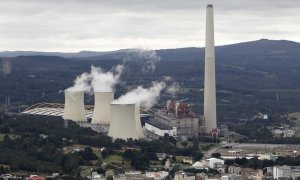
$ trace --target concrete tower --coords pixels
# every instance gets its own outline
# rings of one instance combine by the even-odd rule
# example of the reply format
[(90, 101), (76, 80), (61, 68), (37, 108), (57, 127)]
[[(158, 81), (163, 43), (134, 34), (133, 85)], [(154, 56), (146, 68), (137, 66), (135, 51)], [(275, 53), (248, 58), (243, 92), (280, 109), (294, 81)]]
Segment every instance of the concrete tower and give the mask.
[(94, 124), (110, 124), (111, 114), (110, 109), (110, 105), (114, 98), (114, 93), (112, 92), (94, 92), (95, 102), (93, 115), (91, 123)]
[(86, 111), (85, 112), (84, 101), (84, 91), (71, 91), (65, 90), (65, 103), (64, 108), (63, 119), (67, 120), (71, 120), (77, 122), (87, 122)]
[(112, 137), (113, 139), (117, 139), (118, 138), (126, 140), (129, 138), (135, 139), (139, 139), (144, 138), (144, 135), (140, 121), (140, 115), (139, 110), (140, 112), (139, 106), (136, 104), (111, 104), (111, 121), (109, 130), (108, 135)]
[(209, 132), (213, 129), (217, 128), (216, 107), (216, 93), (215, 72), (215, 57), (214, 36), (214, 24), (213, 9), (213, 5), (209, 4), (207, 5), (206, 14), (206, 31), (205, 52), (205, 72), (204, 93), (204, 111), (205, 125), (207, 128), (207, 132)]

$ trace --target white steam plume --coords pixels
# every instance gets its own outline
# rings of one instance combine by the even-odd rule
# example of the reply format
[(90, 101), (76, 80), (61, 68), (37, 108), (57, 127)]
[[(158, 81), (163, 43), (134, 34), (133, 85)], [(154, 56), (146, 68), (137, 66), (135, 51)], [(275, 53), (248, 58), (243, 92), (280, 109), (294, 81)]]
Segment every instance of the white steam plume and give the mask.
[(74, 81), (74, 85), (71, 87), (66, 89), (66, 91), (82, 91), (89, 92), (91, 91), (91, 87), (89, 81), (90, 83), (91, 77), (89, 73), (84, 73), (76, 77), (76, 79)]
[(120, 76), (123, 70), (123, 66), (121, 65), (119, 65), (115, 67), (110, 71), (106, 72), (104, 72), (100, 67), (98, 68), (94, 66), (91, 67), (91, 85), (93, 90), (97, 92), (109, 92), (114, 91), (115, 86), (119, 81)]
[(92, 93), (92, 89), (93, 91), (104, 92), (110, 92), (114, 90), (116, 84), (119, 83), (119, 80), (123, 70), (123, 65), (117, 65), (116, 67), (112, 68), (112, 70), (107, 72), (103, 71), (100, 67), (91, 66), (91, 72), (89, 73), (84, 73), (77, 77), (74, 82), (74, 85), (66, 90), (69, 91), (84, 91), (88, 93)]
[(161, 59), (157, 54), (155, 50), (141, 49), (134, 49), (131, 51), (129, 51), (123, 59), (123, 61), (124, 63), (133, 61), (136, 62), (141, 63), (143, 66), (142, 71), (143, 73), (152, 72), (156, 69), (156, 63), (160, 61)]
[(137, 87), (137, 88), (130, 91), (124, 95), (113, 101), (114, 104), (140, 104), (141, 106), (142, 107), (147, 108), (151, 108), (157, 101), (159, 97), (161, 92), (166, 86), (165, 82), (153, 82), (151, 87), (147, 89), (142, 87), (142, 86)]
[(178, 92), (180, 88), (180, 87), (179, 83), (175, 82), (173, 82), (166, 90), (167, 93), (173, 96), (175, 96)]

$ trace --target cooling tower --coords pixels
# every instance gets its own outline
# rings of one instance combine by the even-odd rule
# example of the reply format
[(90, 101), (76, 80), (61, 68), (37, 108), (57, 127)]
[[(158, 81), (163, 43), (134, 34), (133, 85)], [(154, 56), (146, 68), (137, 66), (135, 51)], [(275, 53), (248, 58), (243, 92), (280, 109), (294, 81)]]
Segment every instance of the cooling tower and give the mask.
[(63, 119), (67, 120), (71, 120), (77, 122), (87, 122), (87, 118), (84, 105), (84, 91), (67, 91), (66, 89), (65, 94), (65, 104), (64, 108)]
[(113, 139), (117, 139), (118, 138), (127, 140), (128, 138), (137, 139), (144, 138), (144, 136), (143, 131), (141, 126), (140, 117), (139, 106), (134, 104), (112, 104), (110, 105), (111, 109), (111, 120), (110, 127), (108, 135), (112, 137)]
[(215, 72), (215, 57), (214, 36), (214, 26), (213, 9), (213, 5), (209, 4), (208, 6), (207, 4), (206, 17), (206, 32), (205, 53), (205, 67), (204, 100), (204, 114), (205, 126), (207, 127), (207, 131), (209, 132), (213, 129), (217, 129), (216, 105), (216, 93)]
[(95, 101), (93, 115), (91, 123), (94, 124), (110, 124), (111, 114), (110, 109), (110, 105), (114, 98), (114, 93), (112, 92), (94, 92), (94, 95)]

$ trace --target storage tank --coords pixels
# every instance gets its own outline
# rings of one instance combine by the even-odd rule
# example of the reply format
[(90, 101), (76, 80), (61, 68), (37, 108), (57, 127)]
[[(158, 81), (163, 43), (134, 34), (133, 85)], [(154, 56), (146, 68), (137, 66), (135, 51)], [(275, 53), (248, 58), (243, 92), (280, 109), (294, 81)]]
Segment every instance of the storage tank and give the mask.
[(110, 124), (111, 117), (110, 106), (110, 105), (114, 98), (114, 93), (112, 92), (94, 92), (94, 97), (95, 101), (93, 114), (91, 123), (94, 124)]
[(118, 138), (127, 140), (128, 138), (137, 139), (144, 138), (144, 134), (141, 125), (139, 114), (140, 114), (139, 110), (139, 106), (135, 104), (112, 104), (110, 105), (111, 109), (111, 121), (108, 135), (112, 137), (113, 139), (117, 139)]
[(77, 122), (87, 122), (87, 118), (84, 103), (84, 91), (72, 91), (66, 90), (64, 91), (65, 95), (65, 104), (64, 108), (63, 119), (67, 120), (71, 120)]

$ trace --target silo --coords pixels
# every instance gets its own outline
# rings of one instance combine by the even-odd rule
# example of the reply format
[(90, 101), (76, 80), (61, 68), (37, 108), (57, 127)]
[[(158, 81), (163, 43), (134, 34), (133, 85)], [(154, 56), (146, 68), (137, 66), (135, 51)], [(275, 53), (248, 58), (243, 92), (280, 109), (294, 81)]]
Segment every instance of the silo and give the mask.
[(94, 124), (110, 124), (111, 115), (110, 110), (110, 105), (114, 98), (114, 93), (112, 92), (94, 92), (94, 97), (95, 101), (93, 114), (91, 123)]
[(84, 103), (84, 91), (73, 91), (65, 90), (65, 104), (64, 108), (63, 119), (67, 120), (71, 120), (77, 122), (87, 122), (87, 118)]
[(127, 140), (128, 138), (137, 139), (144, 138), (144, 136), (141, 125), (140, 121), (139, 112), (139, 106), (136, 106), (136, 104), (112, 104), (110, 105), (111, 109), (111, 121), (108, 135), (112, 137), (113, 139), (117, 139), (118, 138)]

